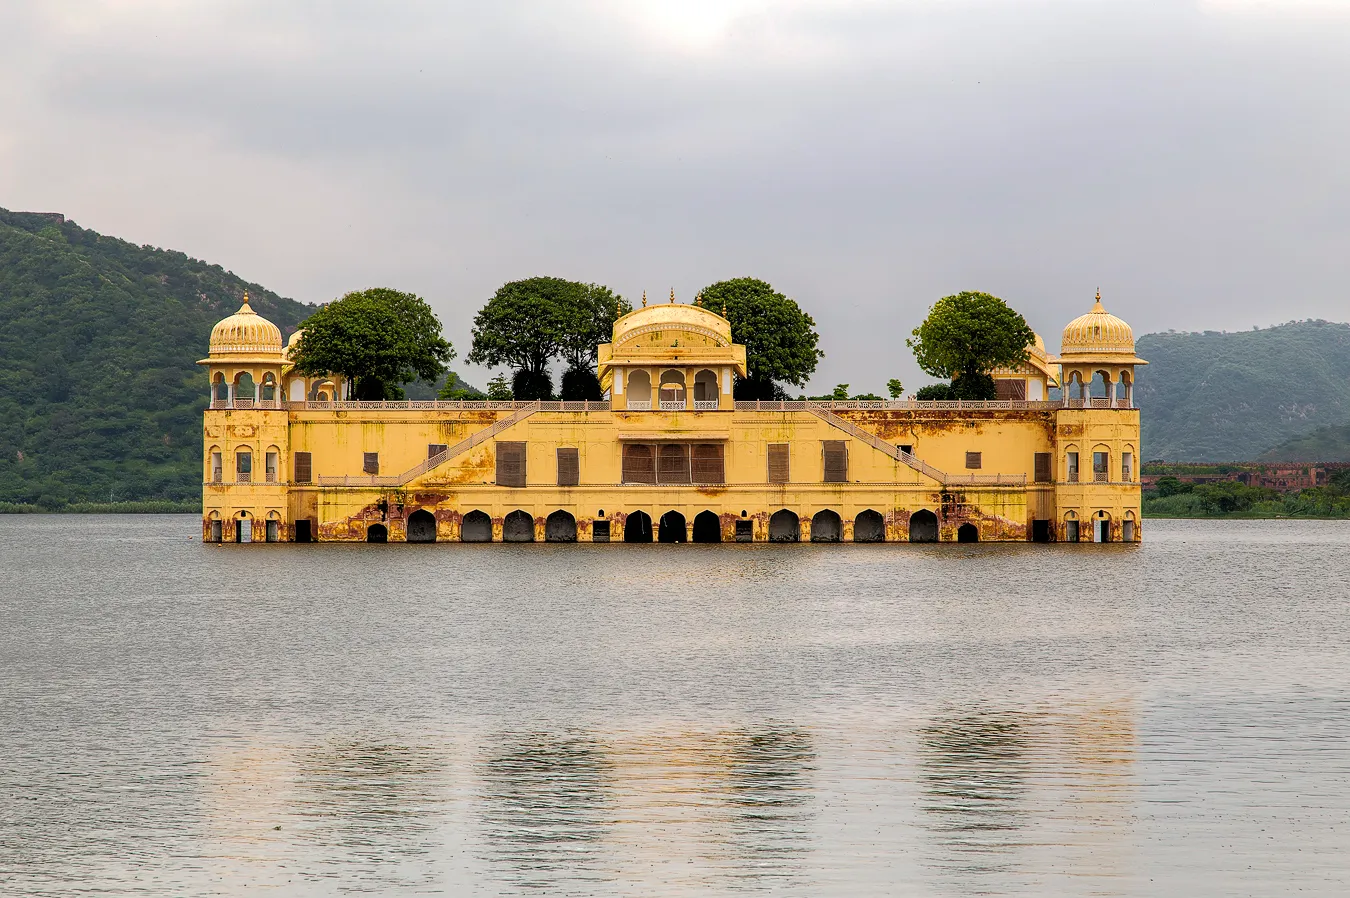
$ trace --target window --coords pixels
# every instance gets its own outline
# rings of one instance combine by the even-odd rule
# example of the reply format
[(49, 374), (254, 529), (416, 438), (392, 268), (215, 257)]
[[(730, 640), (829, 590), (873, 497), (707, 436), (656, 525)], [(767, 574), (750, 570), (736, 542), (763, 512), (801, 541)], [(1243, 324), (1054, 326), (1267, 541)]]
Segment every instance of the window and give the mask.
[(611, 528), (610, 521), (606, 520), (592, 522), (592, 540), (595, 542), (609, 542), (611, 537)]
[(526, 444), (522, 442), (511, 442), (497, 441), (496, 446), (496, 485), (512, 487), (524, 487), (526, 483)]
[(1079, 542), (1079, 522), (1076, 520), (1069, 520), (1065, 522), (1065, 538), (1066, 542), (1075, 543)]
[(968, 469), (982, 469), (982, 452), (975, 452), (967, 451), (965, 454), (965, 467)]
[(783, 443), (767, 445), (767, 479), (769, 483), (789, 483), (789, 444)]
[(236, 453), (236, 481), (240, 483), (246, 483), (251, 482), (252, 462), (251, 451), (244, 450)]
[(363, 455), (363, 472), (370, 475), (378, 475), (379, 471), (379, 456), (378, 452), (365, 452)]
[(900, 452), (910, 455), (913, 455), (913, 444), (899, 444), (898, 448)]
[(448, 449), (448, 444), (435, 443), (427, 445), (427, 458), (431, 459), (439, 455)]
[(1048, 483), (1052, 481), (1051, 464), (1051, 453), (1034, 453), (1034, 482), (1039, 483)]
[(276, 483), (278, 478), (278, 452), (269, 451), (265, 453), (265, 481), (268, 483)]
[(220, 484), (223, 480), (223, 462), (222, 453), (214, 450), (211, 454), (211, 482)]
[(1066, 454), (1067, 464), (1067, 481), (1071, 483), (1075, 483), (1079, 481), (1079, 453), (1075, 451), (1071, 451)]
[(828, 440), (823, 442), (823, 482), (848, 482), (848, 465), (847, 442), (840, 440)]
[(656, 482), (654, 453), (651, 446), (636, 444), (625, 444), (623, 448), (622, 473), (622, 480), (626, 483), (635, 483), (652, 484)]
[(1000, 379), (995, 381), (996, 393), (996, 399), (1002, 401), (1026, 399), (1026, 379)]
[(738, 520), (735, 524), (735, 533), (737, 542), (749, 542), (753, 541), (753, 522), (749, 520)]
[(692, 478), (695, 483), (720, 484), (725, 482), (723, 445), (719, 444), (695, 444), (692, 448)]
[(1107, 482), (1109, 479), (1109, 452), (1101, 451), (1093, 451), (1093, 473), (1095, 482)]
[(1132, 472), (1133, 452), (1124, 452), (1122, 455), (1122, 482), (1132, 482)]
[(295, 483), (308, 483), (312, 482), (312, 456), (310, 452), (295, 452), (294, 457), (293, 478)]
[(557, 465), (557, 485), (562, 486), (575, 486), (579, 484), (579, 456), (578, 449), (574, 447), (560, 447), (556, 449)]
[(658, 482), (663, 483), (689, 483), (691, 479), (689, 460), (687, 448), (684, 444), (667, 444), (660, 447), (658, 469)]

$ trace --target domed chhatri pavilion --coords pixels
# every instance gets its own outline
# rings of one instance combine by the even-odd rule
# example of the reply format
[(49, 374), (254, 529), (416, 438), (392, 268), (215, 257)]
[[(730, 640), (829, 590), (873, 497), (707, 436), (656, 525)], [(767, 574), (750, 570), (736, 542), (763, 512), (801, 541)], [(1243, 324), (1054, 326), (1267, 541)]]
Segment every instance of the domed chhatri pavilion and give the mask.
[(746, 372), (746, 354), (724, 317), (701, 307), (671, 302), (637, 308), (614, 323), (611, 342), (599, 347), (598, 375), (608, 399), (600, 402), (346, 401), (347, 385), (340, 376), (304, 377), (293, 370), (289, 355), (296, 342), (244, 304), (212, 330), (208, 359), (212, 401), (204, 416), (204, 539), (211, 541), (363, 541), (814, 542), (1136, 541), (1140, 540), (1139, 414), (1132, 403), (1136, 353), (1131, 327), (1105, 310), (1098, 295), (1096, 305), (1065, 328), (1058, 357), (1037, 336), (1025, 364), (993, 372), (999, 399), (986, 402), (851, 401), (735, 402), (732, 383)]

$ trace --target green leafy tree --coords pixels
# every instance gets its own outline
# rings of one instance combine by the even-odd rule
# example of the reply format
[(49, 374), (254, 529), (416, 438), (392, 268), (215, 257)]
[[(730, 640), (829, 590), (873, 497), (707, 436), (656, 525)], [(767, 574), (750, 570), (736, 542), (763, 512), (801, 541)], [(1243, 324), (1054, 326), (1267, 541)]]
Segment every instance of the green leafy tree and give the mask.
[(962, 292), (939, 300), (907, 342), (923, 371), (935, 377), (950, 378), (954, 399), (993, 399), (995, 395), (994, 383), (990, 373), (994, 368), (1015, 366), (1027, 362), (1027, 347), (1034, 341), (1034, 334), (1022, 316), (997, 297), (981, 292)]
[(515, 398), (510, 381), (504, 374), (498, 374), (488, 382), (487, 393), (487, 398), (492, 401), (511, 401)]
[(892, 378), (887, 381), (887, 388), (890, 399), (900, 399), (903, 394), (903, 384), (901, 380), (897, 378)]
[(739, 399), (770, 399), (787, 398), (781, 383), (804, 387), (824, 354), (818, 347), (819, 336), (812, 318), (791, 299), (776, 291), (767, 282), (753, 278), (738, 278), (710, 284), (699, 293), (698, 305), (721, 314), (723, 309), (730, 323), (733, 340), (746, 346), (748, 377), (737, 381), (733, 394)]
[(928, 385), (918, 389), (915, 395), (917, 400), (922, 401), (947, 401), (955, 398), (950, 383)]
[(437, 394), (438, 399), (454, 401), (475, 401), (487, 398), (484, 393), (461, 380), (455, 372), (451, 371)]
[(363, 400), (402, 399), (401, 385), (415, 380), (436, 380), (455, 355), (452, 345), (441, 336), (441, 324), (425, 301), (413, 294), (382, 287), (349, 293), (322, 308), (304, 322), (302, 337), (291, 353), (297, 371), (305, 375), (340, 374), (352, 384), (352, 397)]

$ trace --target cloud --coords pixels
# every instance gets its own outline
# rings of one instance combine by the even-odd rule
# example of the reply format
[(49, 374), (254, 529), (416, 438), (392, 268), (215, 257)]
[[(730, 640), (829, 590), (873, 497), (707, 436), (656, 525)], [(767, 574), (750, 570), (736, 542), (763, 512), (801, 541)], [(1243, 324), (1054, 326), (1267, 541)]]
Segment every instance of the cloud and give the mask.
[(1335, 17), (1265, 13), (1258, 24), (1239, 7), (1167, 2), (714, 2), (344, 3), (318, 5), (251, 2), (45, 4), (1, 12), (0, 206), (57, 209), (107, 233), (186, 250), (307, 301), (382, 282), (417, 290), (432, 299), (462, 350), (473, 312), (503, 280), (543, 273), (603, 281), (630, 296), (675, 290), (684, 299), (713, 279), (757, 273), (799, 299), (818, 319), (827, 354), (818, 385), (841, 381), (878, 391), (889, 375), (920, 382), (902, 340), (936, 297), (962, 289), (988, 289), (1021, 308), (1054, 348), (1060, 326), (1086, 307), (1095, 288), (1137, 329), (1245, 327), (1297, 317), (1345, 317), (1337, 291), (1346, 278), (1350, 62), (1343, 51), (1350, 28)]

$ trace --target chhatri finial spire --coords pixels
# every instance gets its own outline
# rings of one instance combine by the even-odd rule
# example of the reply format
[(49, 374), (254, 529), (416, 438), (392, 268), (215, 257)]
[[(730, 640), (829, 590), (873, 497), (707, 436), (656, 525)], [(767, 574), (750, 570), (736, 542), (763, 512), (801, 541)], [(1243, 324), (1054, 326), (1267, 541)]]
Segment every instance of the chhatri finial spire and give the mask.
[(673, 286), (670, 291), (670, 296), (669, 301), (672, 305), (675, 301), (675, 296)]
[(253, 313), (249, 302), (249, 297), (247, 289), (244, 289), (242, 303), (239, 313)]
[(1105, 312), (1103, 305), (1102, 307), (1100, 288), (1098, 288), (1096, 292), (1096, 298), (1093, 310), (1095, 312)]
[(644, 289), (642, 296), (642, 306), (645, 308), (647, 305), (647, 295)]

